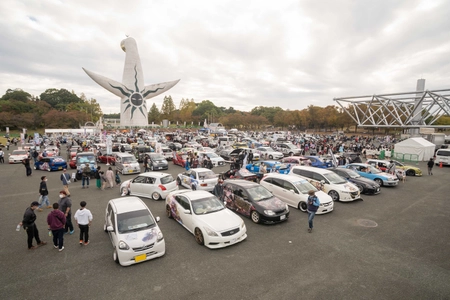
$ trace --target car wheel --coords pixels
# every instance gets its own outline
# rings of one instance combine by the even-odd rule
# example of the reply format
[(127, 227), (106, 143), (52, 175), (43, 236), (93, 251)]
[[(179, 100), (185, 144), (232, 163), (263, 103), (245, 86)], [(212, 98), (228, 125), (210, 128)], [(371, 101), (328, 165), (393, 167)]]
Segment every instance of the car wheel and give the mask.
[(110, 163), (114, 166), (115, 166), (115, 162)]
[[(122, 195), (124, 191), (124, 188), (121, 188), (120, 191), (121, 196)], [(131, 194), (130, 193), (129, 189), (126, 194), (127, 195)]]
[(299, 210), (303, 212), (306, 212), (307, 210), (307, 203), (302, 201), (300, 203), (299, 201), (298, 208)]
[(204, 245), (204, 238), (202, 233), (200, 229), (199, 228), (195, 228), (195, 229), (194, 233), (196, 242), (200, 245)]
[(415, 171), (411, 169), (409, 170), (407, 170), (406, 173), (407, 176), (415, 176)]
[(255, 210), (254, 209), (251, 213), (251, 220), (255, 223), (259, 223), (260, 221), (260, 214)]
[(271, 155), (269, 155), (269, 159), (273, 159), (273, 156)]
[(152, 195), (152, 199), (155, 200), (159, 200), (161, 197), (158, 192), (153, 192)]
[(336, 191), (332, 190), (327, 194), (334, 200), (332, 201), (339, 201), (339, 195)]
[(377, 178), (373, 180), (381, 187), (382, 185), (383, 187), (383, 181), (381, 179)]
[(169, 205), (166, 205), (166, 214), (169, 219), (172, 219), (173, 218), (170, 207)]
[(120, 264), (119, 258), (116, 250), (114, 250), (113, 255), (113, 259), (116, 263)]
[(356, 185), (360, 192), (361, 193), (363, 193), (364, 189), (362, 185)]
[(289, 156), (293, 156), (293, 152), (289, 152)]

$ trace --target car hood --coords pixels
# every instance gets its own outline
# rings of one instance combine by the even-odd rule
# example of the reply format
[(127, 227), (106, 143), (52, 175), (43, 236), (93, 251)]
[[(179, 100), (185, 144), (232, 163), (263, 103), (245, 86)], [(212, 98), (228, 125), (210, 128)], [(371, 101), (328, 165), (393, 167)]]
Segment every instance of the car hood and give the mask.
[(374, 181), (361, 176), (362, 177), (356, 178), (349, 178), (349, 181), (352, 182), (357, 183), (355, 184), (361, 183), (359, 184), (364, 184), (368, 185), (372, 187), (372, 186), (377, 185)]
[(259, 206), (264, 209), (272, 210), (277, 211), (282, 210), (286, 208), (286, 204), (282, 201), (276, 197), (273, 197), (266, 200), (256, 201), (258, 202), (252, 202), (257, 206)]
[(315, 192), (315, 194), (318, 198), (320, 202), (320, 203), (324, 204), (326, 203), (333, 202), (332, 198), (329, 195), (322, 191), (319, 191)]
[(235, 228), (240, 226), (242, 222), (241, 218), (226, 208), (219, 211), (212, 213), (201, 215), (195, 215), (198, 219), (200, 221), (205, 225), (209, 227), (215, 231), (222, 231)]
[(159, 229), (158, 227), (154, 227), (152, 228), (135, 232), (131, 232), (127, 233), (119, 234), (119, 239), (124, 241), (132, 248), (139, 248), (156, 242)]

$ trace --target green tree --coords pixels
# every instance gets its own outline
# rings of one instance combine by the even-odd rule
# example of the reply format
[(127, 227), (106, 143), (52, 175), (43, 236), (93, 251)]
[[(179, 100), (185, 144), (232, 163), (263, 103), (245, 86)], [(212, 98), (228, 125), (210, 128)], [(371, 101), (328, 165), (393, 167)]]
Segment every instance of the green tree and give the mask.
[(176, 110), (176, 108), (171, 96), (169, 95), (170, 96), (165, 96), (163, 102), (160, 113), (162, 118), (172, 120), (174, 111)]
[(84, 102), (72, 91), (72, 93), (65, 89), (48, 89), (40, 95), (40, 99), (48, 103), (51, 107), (61, 111), (66, 111), (69, 104)]
[(148, 122), (151, 124), (153, 122), (158, 125), (161, 120), (161, 116), (160, 112), (157, 107), (155, 103), (154, 102), (150, 109), (148, 115)]
[(253, 115), (263, 116), (264, 117), (268, 119), (271, 124), (275, 123), (274, 122), (275, 115), (283, 111), (283, 109), (279, 107), (269, 107), (259, 106), (254, 108), (253, 108), (250, 113)]
[(32, 96), (28, 93), (22, 90), (23, 89), (19, 89), (11, 90), (13, 89), (8, 89), (1, 99), (4, 100), (11, 100), (23, 102), (28, 102), (26, 101), (32, 100)]

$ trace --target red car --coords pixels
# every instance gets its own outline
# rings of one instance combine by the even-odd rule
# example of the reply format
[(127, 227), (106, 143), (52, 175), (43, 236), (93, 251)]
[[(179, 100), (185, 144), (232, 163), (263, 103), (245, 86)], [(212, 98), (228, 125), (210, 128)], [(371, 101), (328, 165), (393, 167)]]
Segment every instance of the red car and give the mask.
[(75, 169), (77, 168), (76, 163), (76, 157), (72, 157), (69, 163), (69, 165), (71, 169)]
[(97, 162), (103, 163), (107, 164), (108, 163), (112, 165), (115, 165), (115, 159), (113, 155), (111, 154), (102, 154), (104, 155), (97, 156)]
[(178, 165), (182, 167), (185, 167), (186, 160), (187, 156), (187, 154), (175, 152), (173, 152), (173, 158), (172, 160), (175, 165)]

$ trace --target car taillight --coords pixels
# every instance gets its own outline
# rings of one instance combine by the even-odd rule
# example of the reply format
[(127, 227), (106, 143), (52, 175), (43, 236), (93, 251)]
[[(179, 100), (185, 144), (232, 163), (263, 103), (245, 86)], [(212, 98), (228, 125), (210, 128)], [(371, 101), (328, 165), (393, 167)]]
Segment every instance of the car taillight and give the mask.
[(163, 191), (167, 190), (166, 189), (164, 185), (160, 184), (158, 187)]
[(204, 183), (200, 184), (200, 186), (205, 187), (207, 186), (207, 183)]

